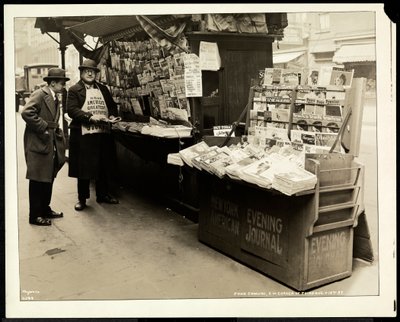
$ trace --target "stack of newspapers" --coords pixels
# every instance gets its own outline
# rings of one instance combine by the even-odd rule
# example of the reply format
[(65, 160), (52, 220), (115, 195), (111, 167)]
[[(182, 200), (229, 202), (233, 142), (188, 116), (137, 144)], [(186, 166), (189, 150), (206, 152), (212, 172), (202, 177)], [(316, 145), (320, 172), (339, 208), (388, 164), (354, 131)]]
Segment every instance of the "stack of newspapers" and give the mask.
[(317, 177), (313, 174), (299, 167), (294, 167), (288, 171), (275, 174), (272, 183), (272, 188), (273, 188), (287, 195), (292, 195), (302, 191), (310, 190), (314, 188), (317, 182)]
[(146, 135), (169, 138), (180, 138), (191, 137), (192, 128), (190, 127), (185, 126), (181, 125), (145, 125), (141, 130), (141, 134)]
[(273, 146), (267, 150), (251, 144), (245, 144), (241, 143), (227, 147), (209, 146), (203, 141), (180, 151), (178, 155), (170, 156), (168, 163), (177, 164), (179, 160), (174, 159), (179, 156), (184, 163), (201, 171), (205, 171), (220, 178), (227, 176), (232, 179), (244, 181), (268, 189), (275, 189), (285, 194), (290, 195), (303, 191), (313, 189), (317, 181), (317, 177), (314, 174), (304, 170), (304, 152), (295, 150), (290, 146)]

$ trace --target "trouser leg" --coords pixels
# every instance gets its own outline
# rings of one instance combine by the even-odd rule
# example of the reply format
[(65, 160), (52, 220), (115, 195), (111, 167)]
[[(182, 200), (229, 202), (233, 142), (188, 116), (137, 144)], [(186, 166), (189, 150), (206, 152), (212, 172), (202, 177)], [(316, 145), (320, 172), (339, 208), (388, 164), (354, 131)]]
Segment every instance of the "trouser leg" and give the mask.
[(50, 206), (52, 195), (53, 182), (49, 183), (44, 183), (43, 188), (43, 204), (45, 213), (47, 214), (51, 212), (51, 208)]
[(33, 181), (35, 180), (29, 180), (29, 209), (30, 207), (29, 216), (31, 218), (35, 218), (43, 216), (48, 213), (50, 207), (49, 207), (51, 199), (52, 189), (52, 183)]
[(107, 154), (107, 149), (103, 148), (109, 142), (105, 140), (105, 137), (103, 137), (100, 154), (100, 161), (98, 165), (98, 171), (96, 179), (96, 194), (97, 198), (101, 198), (108, 194), (109, 193), (108, 178), (107, 174), (109, 170), (107, 167), (107, 162), (104, 160), (108, 160), (109, 156)]
[(80, 201), (84, 201), (90, 197), (90, 189), (89, 184), (90, 186), (90, 180), (88, 179), (77, 179), (78, 194), (78, 198)]
[(100, 174), (98, 178), (96, 180), (96, 194), (97, 198), (101, 198), (108, 194), (108, 185), (106, 176), (102, 174)]

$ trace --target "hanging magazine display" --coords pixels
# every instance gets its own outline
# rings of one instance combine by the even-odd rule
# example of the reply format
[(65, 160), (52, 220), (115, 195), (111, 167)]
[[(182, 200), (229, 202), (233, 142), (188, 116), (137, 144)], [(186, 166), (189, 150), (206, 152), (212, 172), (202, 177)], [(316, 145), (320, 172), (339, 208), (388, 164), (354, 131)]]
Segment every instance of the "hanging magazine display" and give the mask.
[[(107, 82), (114, 99), (119, 104), (122, 114), (145, 115), (158, 119), (189, 121), (190, 115), (190, 105), (187, 99), (185, 74), (188, 78), (188, 82), (195, 83), (192, 87), (197, 91), (193, 94), (201, 94), (201, 89), (196, 85), (201, 82), (201, 73), (199, 82), (199, 73), (195, 73), (196, 69), (192, 63), (189, 71), (185, 72), (184, 59), (187, 53), (181, 52), (168, 52), (151, 38), (143, 41), (112, 41), (105, 55), (101, 69), (101, 80)], [(191, 61), (195, 61), (192, 56)]]

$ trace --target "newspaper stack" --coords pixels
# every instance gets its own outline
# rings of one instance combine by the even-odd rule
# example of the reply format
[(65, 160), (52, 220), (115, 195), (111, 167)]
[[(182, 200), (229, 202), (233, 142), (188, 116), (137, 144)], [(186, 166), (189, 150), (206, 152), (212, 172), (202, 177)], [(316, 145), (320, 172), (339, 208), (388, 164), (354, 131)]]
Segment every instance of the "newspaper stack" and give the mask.
[(191, 167), (193, 167), (192, 159), (208, 151), (210, 147), (203, 141), (202, 141), (198, 143), (180, 151), (179, 150), (179, 154), (182, 159), (185, 163)]
[(293, 167), (288, 171), (275, 174), (274, 178), (272, 182), (272, 188), (273, 188), (289, 196), (299, 192), (314, 189), (317, 182), (317, 176), (299, 167)]
[(214, 158), (218, 153), (217, 149), (219, 148), (217, 146), (213, 146), (208, 148), (208, 150), (204, 153), (196, 157), (191, 160), (193, 166), (199, 170), (205, 170), (210, 173), (213, 174), (208, 166), (209, 161), (206, 160), (211, 160), (211, 158)]
[(141, 133), (145, 135), (150, 135), (160, 137), (172, 138), (176, 138), (191, 137), (191, 133), (192, 129), (193, 128), (185, 126), (181, 125), (164, 125), (166, 126), (158, 125), (153, 125), (149, 126), (147, 125), (142, 128)]
[(207, 171), (218, 176), (220, 178), (224, 177), (225, 171), (225, 167), (230, 164), (231, 164), (231, 150), (226, 146), (217, 149), (217, 154), (206, 159), (203, 162), (207, 168)]
[(243, 180), (247, 182), (252, 183), (265, 188), (270, 188), (272, 184), (272, 181), (265, 177), (262, 177), (260, 174), (268, 170), (272, 167), (272, 161), (269, 157), (265, 157), (250, 164), (242, 169), (238, 169), (237, 173), (239, 177)]
[(130, 121), (130, 125), (127, 127), (127, 131), (134, 133), (141, 133), (142, 128), (147, 125), (147, 123), (131, 122)]
[(119, 122), (114, 123), (116, 124), (112, 124), (112, 129), (117, 130), (123, 131), (124, 132), (126, 131), (136, 133), (140, 133), (143, 127), (148, 125), (148, 123), (131, 122), (121, 121)]
[(239, 180), (241, 179), (240, 174), (241, 170), (260, 159), (255, 155), (253, 155), (242, 159), (239, 161), (235, 163), (231, 164), (225, 168), (225, 172), (229, 177), (233, 179)]

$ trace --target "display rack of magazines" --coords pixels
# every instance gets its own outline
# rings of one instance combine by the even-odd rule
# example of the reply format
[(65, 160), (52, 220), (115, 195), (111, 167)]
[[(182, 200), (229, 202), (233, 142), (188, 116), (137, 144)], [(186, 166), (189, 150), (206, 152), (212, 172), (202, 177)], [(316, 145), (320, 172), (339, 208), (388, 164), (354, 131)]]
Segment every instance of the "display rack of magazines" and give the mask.
[[(348, 110), (346, 103), (347, 90), (349, 86), (336, 84), (335, 80), (338, 70), (332, 69), (329, 77), (329, 70), (325, 69), (325, 79), (330, 81), (326, 84), (310, 85), (306, 76), (309, 70), (302, 70), (266, 68), (262, 79), (257, 86), (253, 86), (250, 90), (247, 118), (246, 122), (248, 135), (259, 144), (265, 146), (271, 144), (271, 140), (279, 140), (295, 146), (299, 149), (303, 149), (310, 153), (322, 153), (327, 150), (329, 151), (336, 139), (345, 118), (345, 114)], [(340, 152), (339, 144), (336, 148), (336, 152)], [(350, 72), (340, 71), (344, 73)]]
[[(236, 180), (241, 180), (264, 188), (277, 190), (287, 195), (291, 195), (314, 189), (318, 179), (315, 174), (304, 169), (305, 154), (314, 153), (345, 153), (339, 144), (335, 144), (345, 119), (347, 87), (339, 85), (314, 86), (302, 83), (302, 76), (307, 72), (300, 70), (279, 70), (273, 69), (272, 83), (254, 85), (250, 90), (246, 124), (247, 135), (243, 136), (240, 143), (227, 146), (210, 146), (204, 141), (180, 151), (175, 159), (180, 158), (180, 165), (185, 164), (201, 171), (205, 171), (220, 178), (227, 177)], [(271, 70), (265, 69), (265, 76)]]

